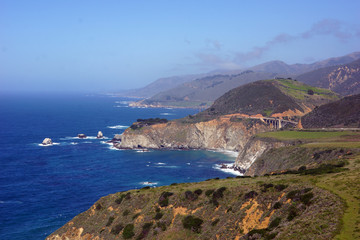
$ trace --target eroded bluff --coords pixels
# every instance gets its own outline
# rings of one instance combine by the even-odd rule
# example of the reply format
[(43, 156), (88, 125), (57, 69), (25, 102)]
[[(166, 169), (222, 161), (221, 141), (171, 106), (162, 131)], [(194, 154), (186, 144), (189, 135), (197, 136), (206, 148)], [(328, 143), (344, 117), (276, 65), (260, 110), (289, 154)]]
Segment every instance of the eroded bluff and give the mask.
[(178, 121), (171, 121), (171, 122), (147, 126), (135, 130), (128, 128), (121, 136), (121, 141), (113, 144), (116, 148), (147, 148), (160, 149), (165, 148), (172, 149), (218, 149), (234, 151), (238, 152), (242, 150), (252, 136), (260, 132), (270, 131), (272, 127), (257, 119), (235, 119), (228, 115), (210, 121), (194, 123), (186, 123)]

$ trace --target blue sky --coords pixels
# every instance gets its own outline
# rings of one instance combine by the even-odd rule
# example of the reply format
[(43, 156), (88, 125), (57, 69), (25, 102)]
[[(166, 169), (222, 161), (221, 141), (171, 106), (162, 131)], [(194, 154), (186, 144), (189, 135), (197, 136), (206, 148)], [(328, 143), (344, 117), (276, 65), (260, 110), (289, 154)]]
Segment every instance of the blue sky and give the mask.
[(72, 0), (0, 0), (0, 91), (112, 91), (143, 86), (161, 77), (206, 72), (219, 69), (238, 69), (273, 60), (282, 60), (289, 64), (296, 63), (309, 63), (331, 57), (341, 56), (360, 50), (360, 1), (355, 0), (333, 1), (309, 1), (305, 0), (299, 1), (210, 1), (195, 0), (168, 1)]

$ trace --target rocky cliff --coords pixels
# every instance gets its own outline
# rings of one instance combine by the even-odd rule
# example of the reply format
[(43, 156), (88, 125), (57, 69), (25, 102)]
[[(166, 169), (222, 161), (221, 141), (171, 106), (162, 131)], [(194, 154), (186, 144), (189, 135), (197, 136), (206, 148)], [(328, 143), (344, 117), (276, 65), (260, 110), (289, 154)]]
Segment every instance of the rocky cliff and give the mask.
[(193, 123), (189, 123), (178, 121), (173, 121), (166, 123), (147, 126), (135, 130), (128, 128), (121, 136), (121, 142), (113, 144), (116, 148), (133, 148), (174, 149), (218, 149), (234, 151), (238, 151), (242, 150), (250, 138), (257, 133), (271, 130), (272, 126), (266, 124), (258, 119), (239, 119), (235, 120), (233, 119), (234, 115), (228, 115), (208, 121)]
[[(242, 150), (239, 153), (234, 165), (235, 169), (241, 170), (241, 171), (246, 173), (246, 175), (254, 175), (254, 172), (251, 167), (256, 160), (262, 156), (267, 152), (272, 149), (282, 147), (289, 146), (293, 144), (291, 142), (283, 141), (279, 141), (271, 139), (263, 139), (255, 137), (252, 137), (246, 144)], [(249, 168), (251, 168), (250, 170), (249, 172)]]

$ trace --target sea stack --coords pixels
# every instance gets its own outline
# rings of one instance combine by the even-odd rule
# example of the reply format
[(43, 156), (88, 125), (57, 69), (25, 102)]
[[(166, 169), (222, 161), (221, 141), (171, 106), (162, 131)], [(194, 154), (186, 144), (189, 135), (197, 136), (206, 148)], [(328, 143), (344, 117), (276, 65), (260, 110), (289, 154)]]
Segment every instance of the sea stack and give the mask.
[(78, 134), (77, 137), (83, 139), (88, 137), (84, 134)]
[(102, 132), (100, 131), (98, 131), (97, 138), (103, 138), (104, 137)]
[(42, 143), (42, 145), (52, 145), (53, 143), (51, 139), (49, 138), (45, 138)]

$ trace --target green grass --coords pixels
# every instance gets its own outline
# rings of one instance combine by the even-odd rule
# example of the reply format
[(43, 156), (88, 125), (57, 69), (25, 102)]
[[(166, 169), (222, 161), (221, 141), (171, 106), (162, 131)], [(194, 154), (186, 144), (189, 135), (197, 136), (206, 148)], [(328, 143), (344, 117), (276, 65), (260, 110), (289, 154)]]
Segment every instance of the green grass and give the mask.
[(345, 203), (346, 207), (345, 212), (342, 219), (342, 227), (337, 236), (333, 239), (342, 240), (360, 239), (360, 191), (359, 193), (360, 180), (358, 176), (360, 172), (360, 156), (356, 155), (350, 162), (349, 166), (346, 167), (350, 169), (350, 171), (343, 172), (335, 174), (330, 174), (324, 175), (316, 178), (316, 185), (327, 190), (328, 190), (342, 198)]
[(330, 132), (326, 131), (321, 132), (319, 131), (277, 131), (275, 132), (268, 132), (257, 134), (256, 136), (264, 138), (272, 138), (280, 140), (296, 140), (305, 139), (303, 140), (310, 139), (320, 139), (318, 140), (325, 139), (336, 138), (349, 135), (355, 135), (359, 133), (348, 131), (334, 131)]
[(298, 99), (302, 100), (306, 97), (304, 96), (309, 96), (308, 91), (308, 90), (312, 90), (314, 93), (314, 95), (319, 95), (324, 98), (331, 99), (338, 99), (338, 98), (332, 91), (325, 89), (314, 87), (312, 87), (300, 82), (288, 79), (280, 79), (275, 81), (279, 84), (281, 90), (286, 94)]
[(311, 143), (307, 143), (302, 145), (302, 147), (319, 148), (329, 147), (330, 148), (360, 148), (360, 142), (313, 142)]

